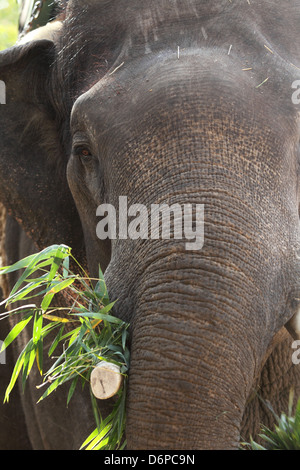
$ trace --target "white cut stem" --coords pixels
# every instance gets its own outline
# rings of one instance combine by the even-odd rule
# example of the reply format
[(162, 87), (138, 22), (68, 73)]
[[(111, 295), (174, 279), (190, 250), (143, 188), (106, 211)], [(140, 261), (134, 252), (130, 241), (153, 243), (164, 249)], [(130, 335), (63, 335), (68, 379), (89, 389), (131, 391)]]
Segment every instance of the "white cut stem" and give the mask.
[(103, 400), (111, 397), (117, 394), (121, 387), (122, 386), (123, 378), (122, 374), (120, 373), (120, 369), (117, 365), (103, 361), (102, 361), (92, 371), (90, 380), (92, 392), (96, 398)]

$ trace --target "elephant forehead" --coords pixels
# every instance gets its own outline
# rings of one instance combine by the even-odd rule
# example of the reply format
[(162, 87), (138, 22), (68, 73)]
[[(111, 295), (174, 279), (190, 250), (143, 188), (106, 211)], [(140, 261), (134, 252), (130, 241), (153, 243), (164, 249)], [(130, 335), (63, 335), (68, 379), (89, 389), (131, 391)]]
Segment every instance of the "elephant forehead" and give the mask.
[(147, 56), (130, 61), (116, 62), (109, 72), (76, 100), (71, 113), (71, 121), (73, 129), (85, 125), (90, 131), (103, 132), (128, 128), (132, 125), (146, 123), (148, 116), (155, 116), (158, 124), (161, 118), (170, 122), (180, 115), (181, 125), (185, 124), (183, 119), (187, 114), (198, 123), (229, 122), (238, 121), (240, 130), (251, 129), (252, 124), (267, 129), (269, 134), (292, 136), (298, 128), (297, 119), (297, 108), (293, 105), (291, 97), (291, 85), (294, 76), (288, 71), (282, 71), (280, 83), (273, 80), (271, 84), (265, 84), (265, 88), (258, 87), (259, 77), (245, 73), (238, 58), (226, 55), (220, 50), (210, 48), (200, 49), (188, 48), (180, 52), (180, 60), (171, 50), (162, 54)]
[[(234, 102), (236, 110), (249, 109), (264, 126), (270, 121), (272, 129), (284, 127), (284, 120), (294, 119), (296, 111), (291, 99), (293, 82), (298, 79), (297, 59), (292, 35), (294, 27), (286, 28), (290, 41), (287, 49), (288, 37), (283, 42), (272, 36), (268, 21), (272, 22), (269, 10), (262, 4), (254, 8), (247, 2), (242, 2), (237, 6), (229, 2), (204, 2), (199, 0), (170, 2), (163, 0), (155, 2), (113, 0), (98, 2), (91, 0), (84, 3), (78, 0), (72, 0), (69, 5), (68, 19), (65, 23), (63, 35), (63, 46), (58, 58), (58, 67), (69, 74), (71, 68), (76, 79), (74, 96), (80, 97), (75, 104), (72, 114), (72, 122), (79, 120), (101, 123), (102, 128), (118, 125), (120, 121), (130, 121), (129, 113), (132, 109), (132, 120), (136, 119), (136, 110), (155, 105), (154, 95), (159, 89), (162, 94), (179, 93), (190, 101), (192, 96), (188, 92), (188, 84), (195, 89), (194, 96), (216, 95), (219, 100), (225, 94), (229, 106), (230, 101)], [(282, 10), (280, 24), (295, 24), (294, 17), (300, 19), (300, 4), (292, 9)], [(279, 15), (277, 3), (272, 1), (275, 13)], [(80, 69), (80, 80), (76, 73)]]

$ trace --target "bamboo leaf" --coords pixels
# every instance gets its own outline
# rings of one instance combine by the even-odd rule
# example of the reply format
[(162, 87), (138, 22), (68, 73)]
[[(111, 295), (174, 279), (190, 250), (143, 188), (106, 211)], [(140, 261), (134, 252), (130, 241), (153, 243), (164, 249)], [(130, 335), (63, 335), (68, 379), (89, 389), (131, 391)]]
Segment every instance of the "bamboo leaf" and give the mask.
[[(5, 302), (10, 303), (43, 295), (40, 307), (33, 305), (15, 308), (11, 314), (25, 313), (25, 315), (7, 337), (4, 347), (11, 343), (25, 327), (34, 316), (32, 337), (21, 353), (17, 361), (4, 398), (8, 401), (10, 393), (22, 370), (22, 385), (24, 390), (26, 381), (35, 361), (41, 374), (43, 374), (43, 346), (45, 338), (53, 329), (60, 327), (48, 350), (49, 358), (60, 344), (63, 349), (45, 375), (43, 383), (37, 387), (48, 386), (39, 401), (43, 400), (64, 383), (71, 381), (67, 397), (67, 406), (72, 398), (80, 376), (83, 387), (89, 381), (92, 367), (101, 360), (118, 364), (124, 374), (128, 371), (129, 353), (126, 343), (128, 335), (126, 330), (128, 325), (121, 320), (108, 313), (116, 302), (110, 303), (103, 273), (99, 267), (99, 279), (94, 287), (92, 281), (71, 254), (70, 248), (64, 245), (52, 245), (41, 252), (30, 256), (12, 266), (7, 267), (0, 272), (12, 272), (18, 269), (24, 270)], [(90, 449), (119, 449), (125, 425), (125, 383), (111, 414), (105, 420), (101, 419), (95, 397), (91, 394), (91, 401), (97, 428), (81, 446)], [(57, 310), (66, 310), (70, 318), (62, 318), (55, 314), (54, 308), (47, 312), (55, 294), (69, 287), (75, 300), (72, 309), (62, 308)], [(72, 274), (69, 269), (69, 255), (74, 259), (84, 275)], [(64, 333), (65, 323), (76, 325), (71, 331)], [(50, 321), (43, 326), (44, 319)], [(76, 285), (72, 285), (76, 279)], [(3, 315), (8, 316), (10, 312)]]
[(33, 366), (35, 360), (36, 354), (35, 346), (34, 346), (32, 342), (32, 348), (27, 351), (26, 351), (24, 360), (22, 378), (22, 387), (23, 393), (24, 393), (26, 381)]
[(97, 450), (106, 449), (111, 450), (109, 444), (109, 437), (108, 437), (104, 439), (100, 439), (100, 442), (96, 443), (95, 444), (91, 449), (86, 449), (89, 450)]
[(40, 338), (37, 343), (36, 346), (36, 360), (38, 369), (41, 375), (43, 374), (43, 342), (42, 338)]
[(96, 435), (96, 436), (90, 443), (86, 448), (86, 450), (93, 450), (96, 446), (98, 447), (99, 446), (100, 448), (105, 446), (106, 445), (108, 441), (104, 442), (103, 441), (111, 429), (111, 423), (110, 423), (104, 427), (102, 427), (102, 431)]
[[(35, 271), (39, 269), (38, 264), (39, 261), (43, 261), (50, 258), (52, 256), (54, 256), (58, 249), (58, 245), (54, 245), (47, 248), (36, 254), (26, 258), (27, 261), (25, 263), (21, 261), (20, 264), (27, 266), (24, 271), (16, 283), (11, 292), (11, 296), (17, 291), (22, 284), (25, 279)], [(19, 267), (15, 268), (18, 263), (15, 263), (13, 271), (21, 269)], [(6, 271), (5, 270), (1, 273), (6, 273), (11, 272), (10, 270)], [(36, 267), (33, 269), (34, 265)]]
[(50, 304), (55, 294), (61, 291), (69, 286), (74, 283), (72, 282), (76, 279), (72, 278), (71, 279), (67, 279), (56, 284), (51, 284), (49, 292), (46, 293), (41, 304), (42, 311), (46, 311)]
[(36, 304), (27, 304), (29, 305), (24, 305), (0, 314), (0, 318), (2, 316), (4, 317), (11, 316), (15, 314), (17, 314), (23, 311), (23, 313), (29, 312), (33, 312), (36, 308), (37, 310)]
[[(48, 357), (50, 357), (53, 353), (60, 341), (64, 330), (64, 324), (60, 329), (58, 333), (54, 339), (49, 349), (48, 353)], [(44, 316), (45, 318), (45, 315)]]
[(118, 438), (119, 442), (121, 440), (125, 425), (125, 403), (126, 391), (125, 386), (126, 388), (126, 382), (124, 386), (123, 384), (123, 393), (121, 394), (120, 401), (120, 411), (118, 415), (118, 420), (117, 424), (118, 428)]
[(99, 429), (97, 427), (85, 440), (81, 446), (80, 449), (81, 450), (85, 447), (93, 440), (94, 440), (99, 433)]
[(11, 344), (15, 339), (23, 330), (30, 321), (32, 319), (33, 315), (31, 312), (30, 314), (26, 315), (22, 320), (17, 323), (9, 333), (5, 339), (4, 341), (0, 352), (1, 352)]
[(27, 298), (31, 298), (35, 296), (43, 294), (40, 292), (37, 294), (30, 297), (25, 297), (29, 294), (30, 294), (42, 285), (42, 282), (38, 281), (34, 281), (36, 282), (31, 282), (30, 284), (24, 285), (21, 289), (14, 293), (13, 294), (11, 293), (9, 297), (2, 302), (0, 303), (2, 304), (6, 303), (7, 305), (13, 303), (17, 301), (24, 300)]
[(107, 322), (115, 324), (119, 324), (124, 323), (120, 319), (111, 315), (107, 315), (107, 312), (111, 310), (111, 309), (115, 303), (116, 302), (113, 302), (108, 305), (102, 308), (100, 312), (91, 312), (87, 311), (82, 313), (72, 313), (73, 316), (84, 317), (101, 320), (107, 321)]
[(69, 255), (70, 251), (69, 247), (63, 246), (62, 245), (58, 247), (53, 259), (48, 279), (50, 281), (53, 279), (62, 263), (65, 258)]
[(53, 322), (64, 323), (70, 323), (73, 321), (66, 318), (60, 317), (49, 314), (43, 314), (43, 318), (49, 320)]
[(124, 351), (126, 347), (126, 343), (128, 338), (128, 333), (127, 329), (124, 329), (122, 332), (122, 348)]
[(63, 277), (67, 277), (69, 273), (69, 256), (64, 259), (62, 264), (63, 268)]
[(41, 311), (39, 310), (35, 312), (35, 315), (33, 327), (33, 336), (32, 336), (34, 344), (37, 344), (40, 339), (43, 322), (43, 316)]
[(17, 262), (10, 266), (0, 268), (0, 273), (2, 274), (6, 274), (17, 271), (24, 268), (28, 267), (33, 260), (34, 260), (36, 255), (34, 254), (33, 254)]
[(91, 400), (92, 405), (93, 413), (97, 427), (97, 428), (100, 433), (101, 427), (101, 417), (99, 413), (97, 401), (90, 388), (90, 392)]
[(67, 400), (67, 407), (73, 395), (76, 388), (77, 383), (79, 376), (78, 374), (73, 380), (68, 393)]
[(62, 380), (61, 378), (58, 378), (52, 382), (49, 386), (45, 392), (40, 398), (37, 403), (41, 402), (43, 400), (51, 394), (60, 384)]
[(24, 363), (27, 351), (29, 350), (31, 351), (33, 346), (33, 342), (32, 339), (31, 339), (24, 348), (20, 354), (18, 358), (14, 367), (10, 381), (5, 393), (4, 402), (4, 403), (9, 401), (9, 396), (21, 371), (22, 367)]

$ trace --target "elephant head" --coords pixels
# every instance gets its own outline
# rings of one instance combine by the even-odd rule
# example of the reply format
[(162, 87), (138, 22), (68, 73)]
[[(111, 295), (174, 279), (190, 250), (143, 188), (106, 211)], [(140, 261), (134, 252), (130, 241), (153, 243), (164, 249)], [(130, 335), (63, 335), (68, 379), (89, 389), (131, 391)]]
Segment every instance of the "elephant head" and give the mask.
[[(279, 2), (249, 4), (245, 2), (160, 1), (122, 0), (106, 2), (71, 0), (59, 40), (31, 42), (8, 50), (0, 55), (0, 76), (7, 86), (7, 104), (1, 108), (0, 197), (40, 248), (51, 241), (72, 243), (81, 248), (83, 238), (90, 273), (96, 275), (99, 263), (104, 269), (111, 300), (118, 299), (114, 313), (131, 323), (131, 361), (127, 402), (127, 446), (134, 449), (161, 448), (237, 448), (247, 417), (249, 397), (259, 382), (262, 370), (275, 346), (286, 344), (286, 358), (291, 361), (292, 351), (284, 327), (298, 335), (297, 316), (299, 305), (299, 110), (292, 100), (292, 85), (299, 75), (300, 55), (294, 48), (300, 17), (300, 2)], [(204, 244), (187, 250), (185, 237), (142, 236), (141, 224), (134, 237), (120, 236), (120, 223), (116, 227), (117, 236), (99, 240), (96, 229), (99, 219), (97, 208), (105, 203), (113, 207), (118, 221), (122, 215), (120, 196), (127, 197), (127, 208), (137, 204), (148, 209), (154, 205), (204, 207)], [(275, 381), (274, 386), (280, 396), (292, 385), (299, 391), (299, 372), (290, 363), (283, 389)]]

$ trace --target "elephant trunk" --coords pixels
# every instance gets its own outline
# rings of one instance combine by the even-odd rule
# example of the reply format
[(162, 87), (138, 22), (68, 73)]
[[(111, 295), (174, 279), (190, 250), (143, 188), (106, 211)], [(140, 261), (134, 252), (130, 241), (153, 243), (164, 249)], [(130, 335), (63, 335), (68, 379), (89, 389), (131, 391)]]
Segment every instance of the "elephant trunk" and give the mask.
[[(238, 448), (242, 421), (246, 403), (275, 328), (276, 317), (270, 313), (283, 308), (279, 286), (283, 281), (277, 274), (276, 261), (280, 256), (276, 243), (271, 243), (269, 232), (264, 230), (259, 218), (254, 217), (237, 207), (240, 199), (232, 198), (231, 211), (223, 204), (216, 210), (216, 203), (205, 205), (204, 244), (200, 250), (187, 251), (183, 240), (126, 240), (126, 245), (117, 241), (110, 265), (105, 274), (112, 300), (117, 299), (116, 314), (125, 319), (130, 319), (131, 331), (131, 357), (127, 403), (127, 423), (126, 434), (129, 449), (223, 449)], [(243, 214), (234, 218), (232, 214)], [(272, 291), (272, 296), (264, 295)], [(256, 230), (251, 229), (251, 223)]]
[[(134, 449), (203, 449), (210, 448), (223, 449), (237, 448), (239, 441), (242, 416), (250, 389), (251, 378), (255, 373), (255, 365), (253, 332), (256, 320), (248, 321), (254, 318), (253, 305), (245, 303), (245, 297), (237, 294), (241, 273), (237, 273), (234, 280), (229, 268), (224, 270), (215, 262), (210, 267), (194, 253), (190, 255), (173, 254), (165, 258), (160, 272), (153, 273), (153, 263), (151, 267), (151, 275), (145, 270), (144, 277), (148, 282), (141, 282), (145, 289), (140, 293), (132, 329), (131, 361), (127, 415), (127, 437), (128, 447)], [(248, 284), (250, 295), (253, 290)], [(194, 276), (191, 283), (191, 272)]]

